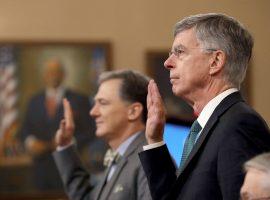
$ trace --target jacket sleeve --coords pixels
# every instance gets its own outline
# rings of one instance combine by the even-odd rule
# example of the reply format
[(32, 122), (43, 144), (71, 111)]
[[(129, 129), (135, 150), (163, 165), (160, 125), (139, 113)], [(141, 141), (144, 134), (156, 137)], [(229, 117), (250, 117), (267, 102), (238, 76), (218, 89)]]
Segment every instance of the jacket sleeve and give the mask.
[(140, 160), (144, 170), (145, 174), (146, 175), (149, 187), (153, 200), (158, 200), (165, 199), (166, 197), (169, 193), (172, 186), (175, 182), (177, 177), (176, 176), (176, 169), (173, 161), (172, 160), (166, 145), (163, 145), (163, 146), (156, 148), (144, 151), (143, 151), (139, 154)]
[(143, 169), (142, 166), (140, 166), (138, 174), (137, 189), (138, 187), (137, 194), (137, 199), (140, 200), (148, 200), (152, 199), (151, 196), (148, 184), (147, 179), (146, 177)]
[(91, 184), (90, 175), (82, 166), (82, 164), (74, 147), (72, 146), (60, 151), (55, 151), (53, 154), (54, 159), (61, 177), (66, 192), (69, 198), (69, 199), (76, 200), (88, 200), (93, 195), (92, 193), (94, 186), (95, 185)]

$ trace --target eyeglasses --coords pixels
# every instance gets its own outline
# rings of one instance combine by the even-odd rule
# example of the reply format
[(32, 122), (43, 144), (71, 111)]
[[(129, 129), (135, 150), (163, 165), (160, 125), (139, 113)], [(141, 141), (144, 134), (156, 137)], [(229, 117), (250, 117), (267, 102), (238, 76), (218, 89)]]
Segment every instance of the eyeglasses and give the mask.
[[(185, 52), (184, 50), (180, 49), (176, 49), (169, 52), (169, 58), (172, 54), (173, 55), (178, 58), (179, 58), (181, 54)], [(203, 50), (207, 51), (212, 52), (214, 51), (217, 51), (217, 49), (208, 48)], [(193, 48), (191, 49), (195, 49), (197, 48)]]

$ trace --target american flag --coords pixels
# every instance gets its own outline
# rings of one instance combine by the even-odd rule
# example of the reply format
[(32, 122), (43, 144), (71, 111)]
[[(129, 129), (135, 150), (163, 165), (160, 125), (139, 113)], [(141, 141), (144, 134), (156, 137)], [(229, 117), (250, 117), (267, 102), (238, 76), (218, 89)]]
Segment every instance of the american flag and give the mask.
[(8, 45), (1, 45), (0, 48), (0, 142), (5, 143), (13, 139), (17, 128), (18, 111), (16, 106), (18, 97), (17, 90), (16, 66), (15, 61), (15, 47)]

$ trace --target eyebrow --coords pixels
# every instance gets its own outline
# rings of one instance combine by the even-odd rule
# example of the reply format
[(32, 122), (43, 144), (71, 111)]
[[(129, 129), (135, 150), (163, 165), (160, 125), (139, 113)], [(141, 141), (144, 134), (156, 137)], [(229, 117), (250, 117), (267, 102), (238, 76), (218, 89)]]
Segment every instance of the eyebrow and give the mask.
[(173, 50), (176, 51), (174, 50), (183, 49), (187, 49), (184, 45), (180, 44), (179, 44), (175, 46), (171, 49)]
[(94, 102), (99, 102), (103, 100), (107, 100), (101, 97), (96, 97), (95, 95), (94, 100)]
[(106, 100), (105, 98), (101, 97), (95, 97), (94, 99), (95, 101)]

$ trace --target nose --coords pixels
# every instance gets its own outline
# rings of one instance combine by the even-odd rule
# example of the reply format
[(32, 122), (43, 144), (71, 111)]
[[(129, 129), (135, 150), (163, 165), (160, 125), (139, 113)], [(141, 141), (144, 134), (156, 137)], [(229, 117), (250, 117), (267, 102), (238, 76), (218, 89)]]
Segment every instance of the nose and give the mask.
[(90, 111), (89, 110), (89, 115), (94, 118), (98, 116), (98, 109), (96, 104), (94, 104), (94, 105)]
[(173, 63), (172, 58), (173, 55), (170, 55), (164, 63), (164, 67), (169, 70), (173, 68), (174, 67)]

